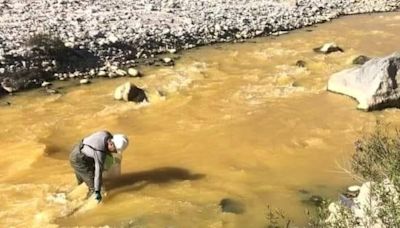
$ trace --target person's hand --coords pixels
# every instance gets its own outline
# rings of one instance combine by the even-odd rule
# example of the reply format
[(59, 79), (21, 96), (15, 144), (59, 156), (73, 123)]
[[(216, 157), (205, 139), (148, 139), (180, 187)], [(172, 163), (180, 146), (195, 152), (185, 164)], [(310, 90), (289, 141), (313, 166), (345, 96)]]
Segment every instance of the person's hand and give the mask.
[(100, 203), (102, 199), (102, 195), (101, 195), (100, 191), (97, 191), (93, 194), (95, 194), (95, 198), (98, 202), (99, 203)]

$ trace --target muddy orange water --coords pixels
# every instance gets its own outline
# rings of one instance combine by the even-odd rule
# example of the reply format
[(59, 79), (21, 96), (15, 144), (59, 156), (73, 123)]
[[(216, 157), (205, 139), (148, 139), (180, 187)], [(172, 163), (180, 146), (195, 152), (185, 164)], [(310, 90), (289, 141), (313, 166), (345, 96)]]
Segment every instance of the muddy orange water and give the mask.
[[(296, 31), (284, 36), (255, 39), (245, 43), (215, 45), (185, 52), (175, 67), (141, 68), (144, 75), (142, 79), (126, 78), (111, 80), (96, 80), (89, 86), (65, 87), (60, 95), (45, 95), (39, 90), (1, 99), (13, 105), (0, 107), (0, 133), (2, 154), (0, 161), (0, 227), (30, 227), (69, 226), (154, 227), (266, 227), (268, 207), (282, 209), (293, 225), (306, 226), (305, 210), (311, 208), (303, 202), (313, 195), (335, 198), (347, 185), (357, 183), (341, 170), (353, 151), (353, 143), (356, 138), (373, 128), (377, 120), (388, 121), (399, 127), (400, 119), (399, 110), (393, 109), (369, 113), (356, 110), (356, 102), (350, 98), (325, 91), (326, 82), (332, 73), (350, 67), (352, 59), (358, 55), (381, 56), (400, 50), (400, 12), (346, 17), (329, 23)], [(67, 157), (73, 144), (85, 135), (100, 129), (126, 133), (132, 141), (123, 158), (123, 177), (108, 187), (104, 202), (93, 210), (65, 217), (71, 210), (66, 204), (49, 200), (54, 193), (70, 191), (76, 185)], [(143, 105), (113, 101), (112, 96), (113, 89), (125, 81), (130, 81), (148, 89), (151, 104)], [(222, 213), (219, 203), (225, 197), (244, 203), (244, 214)], [(313, 48), (330, 41), (338, 43), (346, 52), (323, 55), (313, 53)], [(296, 60), (304, 60), (307, 64), (306, 68), (295, 67)]]

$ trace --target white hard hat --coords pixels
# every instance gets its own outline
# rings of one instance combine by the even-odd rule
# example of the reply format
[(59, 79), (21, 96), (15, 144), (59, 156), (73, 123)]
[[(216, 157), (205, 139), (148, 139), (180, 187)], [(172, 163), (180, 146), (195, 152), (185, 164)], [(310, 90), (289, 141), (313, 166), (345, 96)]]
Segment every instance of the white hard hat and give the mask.
[(118, 153), (121, 153), (128, 147), (129, 141), (127, 136), (122, 134), (114, 134), (112, 140)]

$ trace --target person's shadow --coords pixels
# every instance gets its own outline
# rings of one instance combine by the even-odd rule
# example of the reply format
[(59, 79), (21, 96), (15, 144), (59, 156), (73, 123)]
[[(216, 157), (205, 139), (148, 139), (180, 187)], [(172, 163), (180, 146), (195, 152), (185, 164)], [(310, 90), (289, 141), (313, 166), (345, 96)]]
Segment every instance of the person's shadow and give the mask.
[(190, 180), (191, 181), (198, 180), (205, 177), (205, 175), (197, 173), (192, 173), (188, 170), (183, 168), (173, 167), (164, 167), (160, 168), (144, 171), (122, 174), (121, 176), (110, 179), (103, 182), (107, 190), (111, 193), (110, 198), (115, 192), (120, 192), (137, 191), (141, 189), (149, 184), (165, 184), (178, 181)]

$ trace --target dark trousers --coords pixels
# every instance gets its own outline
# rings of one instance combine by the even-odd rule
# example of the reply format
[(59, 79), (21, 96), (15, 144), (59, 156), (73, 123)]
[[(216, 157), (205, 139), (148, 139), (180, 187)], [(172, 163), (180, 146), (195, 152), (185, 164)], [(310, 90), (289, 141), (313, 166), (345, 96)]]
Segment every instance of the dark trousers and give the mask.
[(87, 185), (89, 189), (88, 196), (90, 196), (94, 191), (94, 172), (95, 170), (94, 165), (94, 161), (92, 158), (88, 157), (85, 155), (80, 151), (81, 147), (80, 143), (74, 146), (69, 158), (70, 162), (71, 165), (74, 170), (78, 185), (82, 184), (83, 182)]

